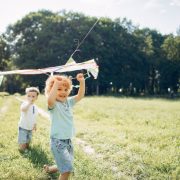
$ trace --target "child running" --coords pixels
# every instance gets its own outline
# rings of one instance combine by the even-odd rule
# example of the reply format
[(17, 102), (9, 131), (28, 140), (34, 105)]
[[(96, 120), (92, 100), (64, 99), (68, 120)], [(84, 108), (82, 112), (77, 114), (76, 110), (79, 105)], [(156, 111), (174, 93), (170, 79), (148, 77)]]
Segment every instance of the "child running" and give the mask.
[(51, 123), (51, 130), (50, 134), (51, 146), (51, 150), (55, 160), (57, 166), (52, 166), (50, 167), (46, 165), (44, 167), (46, 171), (55, 172), (58, 170), (60, 171), (59, 180), (68, 180), (70, 175), (73, 170), (73, 158), (74, 160), (73, 150), (72, 139), (75, 134), (75, 131), (73, 119), (73, 114), (72, 110), (75, 104), (83, 98), (85, 94), (85, 80), (83, 74), (79, 73), (76, 77), (79, 82), (80, 87), (79, 88), (78, 93), (74, 96), (69, 97), (70, 93), (72, 89), (72, 84), (71, 79), (66, 76), (58, 75), (51, 76), (47, 79), (46, 83), (45, 92), (47, 99), (48, 105), (48, 109), (50, 113)]
[(32, 132), (33, 130), (36, 131), (36, 118), (38, 114), (38, 109), (34, 103), (37, 99), (39, 94), (39, 89), (35, 87), (29, 87), (28, 89), (27, 87), (25, 91), (26, 95), (26, 101), (25, 101), (22, 103), (20, 108), (21, 112), (20, 119), (18, 125), (18, 139), (19, 149), (21, 152), (25, 152), (28, 150), (30, 142), (31, 142), (32, 138)]

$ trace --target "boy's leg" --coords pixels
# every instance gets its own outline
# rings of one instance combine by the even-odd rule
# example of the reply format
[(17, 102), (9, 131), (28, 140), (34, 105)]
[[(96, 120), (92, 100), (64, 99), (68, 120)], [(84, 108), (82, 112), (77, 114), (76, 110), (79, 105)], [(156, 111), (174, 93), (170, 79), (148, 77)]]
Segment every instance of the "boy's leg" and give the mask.
[(66, 172), (64, 173), (59, 176), (59, 180), (68, 180), (71, 173), (70, 172)]
[(54, 139), (52, 137), (51, 142), (51, 150), (55, 159), (55, 161), (60, 172), (62, 171), (61, 175), (59, 176), (59, 180), (68, 180), (71, 173), (69, 172), (73, 172), (73, 146), (71, 142), (71, 140), (67, 139), (66, 140)]
[(27, 147), (27, 131), (24, 129), (20, 127), (19, 128), (18, 135), (18, 139), (19, 149), (20, 151), (24, 151)]
[(26, 148), (29, 149), (30, 143), (32, 140), (32, 129), (30, 132), (28, 129), (27, 133), (27, 137)]
[(50, 166), (46, 165), (44, 165), (44, 169), (46, 173), (56, 173), (58, 170), (57, 166), (55, 165)]
[(29, 149), (29, 143), (26, 143), (26, 148)]
[(19, 150), (21, 151), (25, 151), (27, 149), (27, 145), (25, 144), (19, 144)]

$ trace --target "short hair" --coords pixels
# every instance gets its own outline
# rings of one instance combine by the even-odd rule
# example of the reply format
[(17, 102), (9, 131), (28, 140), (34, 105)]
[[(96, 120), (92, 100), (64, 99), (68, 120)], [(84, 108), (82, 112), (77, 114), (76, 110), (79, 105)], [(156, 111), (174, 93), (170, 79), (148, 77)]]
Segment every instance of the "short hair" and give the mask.
[(36, 92), (37, 93), (37, 97), (40, 93), (40, 92), (38, 88), (36, 87), (29, 87), (25, 89), (25, 93), (27, 94), (29, 92)]
[(54, 83), (54, 78), (58, 80), (58, 81), (62, 81), (63, 82), (63, 86), (67, 87), (68, 91), (69, 89), (69, 93), (71, 92), (72, 88), (72, 81), (70, 77), (63, 75), (55, 75), (51, 76), (48, 76), (50, 77), (46, 80), (45, 91), (45, 92), (46, 97), (49, 93)]

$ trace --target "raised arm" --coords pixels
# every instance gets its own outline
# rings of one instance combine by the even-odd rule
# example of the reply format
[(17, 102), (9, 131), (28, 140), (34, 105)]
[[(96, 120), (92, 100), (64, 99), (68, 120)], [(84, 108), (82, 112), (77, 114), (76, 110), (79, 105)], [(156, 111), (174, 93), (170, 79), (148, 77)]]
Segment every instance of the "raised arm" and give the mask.
[(26, 112), (32, 103), (29, 99), (28, 101), (27, 101), (22, 104), (20, 109), (22, 110), (20, 111)]
[(58, 80), (54, 78), (54, 82), (52, 87), (48, 96), (48, 107), (51, 108), (54, 106), (56, 100), (58, 88), (59, 88), (59, 81)]
[(78, 73), (76, 77), (80, 84), (80, 85), (77, 95), (75, 97), (75, 101), (78, 102), (79, 101), (84, 97), (85, 93), (85, 81), (84, 77), (82, 73), (79, 73), (79, 75)]

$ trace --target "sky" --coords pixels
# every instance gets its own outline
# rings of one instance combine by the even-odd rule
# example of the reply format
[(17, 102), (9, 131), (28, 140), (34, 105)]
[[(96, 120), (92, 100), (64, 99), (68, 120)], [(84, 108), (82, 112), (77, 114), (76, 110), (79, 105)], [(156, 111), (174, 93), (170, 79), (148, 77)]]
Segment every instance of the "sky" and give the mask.
[(35, 12), (39, 10), (45, 9), (54, 12), (60, 11), (64, 9), (68, 11), (79, 12), (89, 16), (102, 17), (108, 17), (113, 20), (116, 18), (126, 18), (132, 21), (133, 24), (139, 26), (139, 28), (143, 28), (147, 27), (151, 29), (155, 29), (163, 35), (172, 33), (175, 35), (178, 28), (180, 28), (180, 0), (25, 0), (0, 0), (1, 4), (0, 9), (0, 33), (5, 32), (6, 28), (9, 24), (12, 24), (21, 19), (26, 15), (31, 12)]

